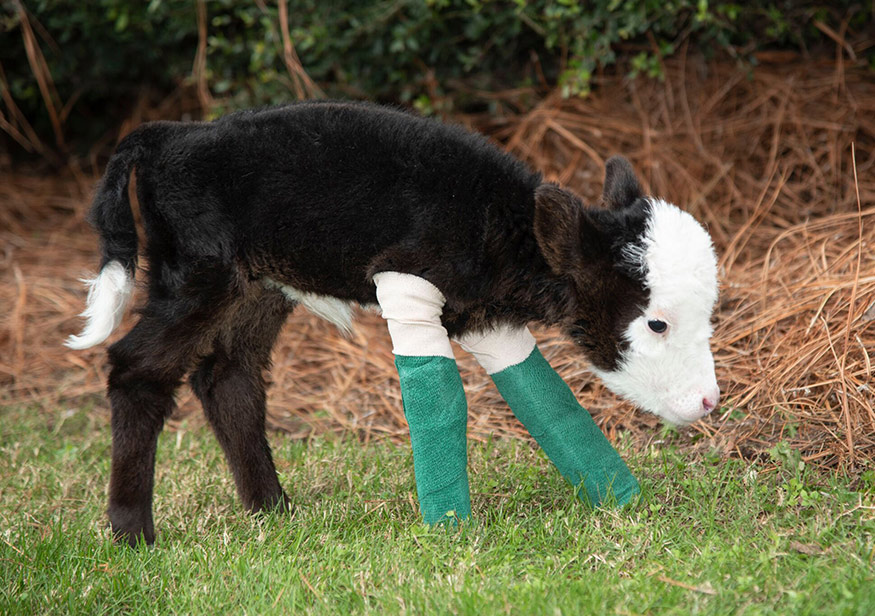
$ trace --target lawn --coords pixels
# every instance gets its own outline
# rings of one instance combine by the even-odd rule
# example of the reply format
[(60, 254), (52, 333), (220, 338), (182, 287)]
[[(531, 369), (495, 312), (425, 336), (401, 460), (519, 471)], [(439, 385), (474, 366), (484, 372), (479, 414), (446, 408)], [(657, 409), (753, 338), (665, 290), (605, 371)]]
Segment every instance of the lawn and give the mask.
[(638, 505), (623, 511), (587, 511), (542, 454), (523, 441), (497, 441), (469, 445), (474, 519), (457, 529), (428, 528), (417, 522), (410, 446), (376, 442), (364, 447), (352, 440), (325, 436), (298, 443), (279, 433), (271, 436), (280, 477), (296, 506), (293, 514), (252, 517), (243, 513), (218, 447), (208, 430), (195, 421), (163, 435), (159, 447), (155, 510), (158, 541), (153, 549), (134, 550), (111, 543), (104, 513), (110, 442), (106, 412), (87, 408), (52, 409), (0, 406), (0, 614), (176, 613), (180, 614), (263, 613), (560, 614), (875, 614), (875, 478), (870, 470), (854, 480), (807, 469), (787, 446), (776, 446), (770, 459), (753, 462), (687, 455), (675, 444), (683, 439), (666, 430), (647, 451), (635, 452), (619, 445), (642, 483), (643, 496)]

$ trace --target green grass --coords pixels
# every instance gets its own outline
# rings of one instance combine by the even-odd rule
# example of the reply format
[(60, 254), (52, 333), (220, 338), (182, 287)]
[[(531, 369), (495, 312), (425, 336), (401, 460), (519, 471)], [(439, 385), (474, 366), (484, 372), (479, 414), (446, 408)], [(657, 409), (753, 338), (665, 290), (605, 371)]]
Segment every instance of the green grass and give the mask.
[(497, 442), (470, 445), (475, 521), (455, 530), (427, 528), (418, 523), (409, 446), (369, 445), (324, 437), (302, 445), (278, 434), (271, 436), (281, 480), (297, 506), (293, 514), (252, 517), (242, 512), (216, 442), (206, 428), (190, 427), (161, 436), (155, 506), (158, 542), (154, 549), (131, 550), (111, 543), (103, 511), (108, 470), (109, 438), (106, 414), (85, 409), (56, 410), (0, 407), (0, 614), (174, 613), (179, 614), (267, 613), (484, 614), (875, 614), (875, 498), (871, 482), (853, 482), (804, 470), (785, 450), (775, 457), (785, 464), (776, 471), (741, 461), (706, 456), (694, 460), (670, 446), (627, 456), (645, 491), (639, 506), (629, 510), (587, 512), (543, 456), (525, 443)]

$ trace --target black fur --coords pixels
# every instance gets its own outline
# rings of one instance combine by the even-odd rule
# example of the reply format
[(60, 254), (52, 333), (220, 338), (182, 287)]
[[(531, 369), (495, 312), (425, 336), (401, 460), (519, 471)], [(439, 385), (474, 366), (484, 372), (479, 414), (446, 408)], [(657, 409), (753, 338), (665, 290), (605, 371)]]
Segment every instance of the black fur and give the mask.
[(598, 368), (616, 369), (623, 346), (621, 333), (648, 301), (641, 272), (623, 266), (622, 247), (641, 238), (648, 211), (628, 162), (610, 159), (604, 199), (609, 209), (585, 207), (572, 193), (542, 182), (539, 175), (477, 134), (400, 111), (364, 104), (316, 102), (232, 114), (211, 123), (152, 123), (140, 127), (120, 143), (95, 198), (91, 219), (100, 232), (103, 264), (117, 259), (131, 272), (137, 263), (137, 236), (127, 197), (128, 174), (136, 168), (138, 197), (147, 239), (149, 295), (140, 320), (130, 333), (110, 348), (109, 394), (112, 404), (113, 454), (109, 515), (117, 538), (154, 540), (151, 505), (155, 447), (160, 428), (173, 407), (173, 393), (187, 373), (226, 455), (245, 506), (254, 511), (288, 503), (278, 483), (264, 433), (265, 388), (262, 375), (281, 324), (294, 304), (263, 284), (266, 277), (304, 291), (364, 303), (377, 303), (372, 276), (379, 271), (398, 271), (425, 277), (447, 297), (443, 320), (451, 336), (503, 322), (520, 325), (533, 321), (563, 326)]

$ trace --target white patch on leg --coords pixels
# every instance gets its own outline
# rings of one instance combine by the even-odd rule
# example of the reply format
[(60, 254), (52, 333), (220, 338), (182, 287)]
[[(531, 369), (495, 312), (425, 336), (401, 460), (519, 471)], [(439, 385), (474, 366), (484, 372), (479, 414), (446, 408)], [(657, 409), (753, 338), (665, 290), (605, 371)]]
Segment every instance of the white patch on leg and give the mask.
[[(718, 294), (716, 255), (709, 234), (691, 215), (664, 201), (653, 199), (650, 203), (650, 216), (642, 242), (627, 246), (624, 251), (628, 265), (645, 273), (645, 283), (650, 292), (650, 300), (642, 315), (631, 322), (624, 335), (629, 345), (623, 355), (619, 369), (612, 371), (593, 370), (611, 390), (671, 423), (687, 424), (704, 416), (718, 404), (719, 394), (709, 342), (712, 332), (710, 319)], [(668, 326), (663, 333), (654, 332), (647, 323), (660, 320)]]
[(88, 319), (82, 334), (70, 336), (65, 342), (66, 347), (76, 350), (89, 348), (105, 341), (121, 321), (134, 287), (134, 279), (119, 261), (111, 261), (103, 267), (98, 275), (90, 279), (82, 279), (89, 289), (84, 312), (79, 315)]
[(352, 308), (349, 302), (335, 297), (304, 292), (266, 277), (263, 281), (267, 286), (281, 290), (286, 297), (302, 305), (313, 314), (334, 324), (346, 335), (350, 335), (352, 331)]

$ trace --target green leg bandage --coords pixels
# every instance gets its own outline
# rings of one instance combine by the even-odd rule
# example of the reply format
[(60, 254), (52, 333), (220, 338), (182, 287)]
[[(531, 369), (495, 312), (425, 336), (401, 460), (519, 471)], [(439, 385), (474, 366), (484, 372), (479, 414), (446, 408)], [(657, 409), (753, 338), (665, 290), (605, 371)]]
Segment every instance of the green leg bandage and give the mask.
[(420, 508), (425, 522), (431, 524), (468, 518), (471, 512), (467, 467), (466, 433), (467, 405), (460, 375), (454, 359), (438, 356), (423, 357), (398, 355), (394, 360), (399, 374), (404, 410), (409, 426), (413, 452), (415, 477)]
[(466, 428), (467, 424), (467, 405), (462, 383), (447, 333), (441, 322), (441, 318), (445, 297), (432, 283), (420, 277), (398, 272), (380, 272), (374, 276), (378, 299), (392, 339), (396, 366), (399, 374), (404, 409), (410, 432), (418, 497), (424, 521), (429, 524), (460, 520), (470, 516), (471, 510), (467, 472)]
[(552, 368), (535, 347), (525, 360), (492, 374), (493, 381), (513, 412), (539, 444), (564, 477), (575, 486), (584, 485), (578, 495), (596, 507), (605, 502), (611, 494), (619, 505), (624, 505), (640, 492), (639, 484), (618, 454), (587, 412), (578, 402), (568, 386)]

